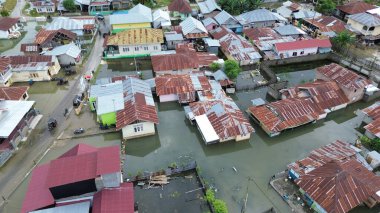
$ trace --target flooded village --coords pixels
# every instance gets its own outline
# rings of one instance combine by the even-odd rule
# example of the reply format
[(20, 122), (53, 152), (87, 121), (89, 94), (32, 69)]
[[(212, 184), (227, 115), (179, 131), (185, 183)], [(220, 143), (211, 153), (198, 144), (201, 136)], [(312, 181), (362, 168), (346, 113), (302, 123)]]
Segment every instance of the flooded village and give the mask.
[[(8, 35), (2, 39), (15, 42), (15, 46), (1, 51), (0, 70), (0, 212), (10, 213), (17, 212), (203, 212), (252, 212), (256, 213), (283, 212), (335, 212), (370, 213), (380, 212), (380, 153), (379, 92), (380, 68), (378, 61), (377, 31), (380, 26), (379, 9), (374, 4), (362, 2), (342, 2), (327, 10), (318, 3), (280, 2), (262, 2), (257, 6), (244, 1), (244, 7), (229, 8), (233, 1), (190, 1), (184, 0), (141, 2), (90, 1), (89, 5), (80, 2), (75, 9), (64, 9), (66, 0), (57, 3), (52, 13), (48, 1), (27, 2), (23, 0), (18, 2), (10, 17), (0, 18), (0, 28), (9, 27)], [(30, 5), (30, 9), (22, 10), (25, 4)], [(362, 21), (371, 18), (374, 23)]]

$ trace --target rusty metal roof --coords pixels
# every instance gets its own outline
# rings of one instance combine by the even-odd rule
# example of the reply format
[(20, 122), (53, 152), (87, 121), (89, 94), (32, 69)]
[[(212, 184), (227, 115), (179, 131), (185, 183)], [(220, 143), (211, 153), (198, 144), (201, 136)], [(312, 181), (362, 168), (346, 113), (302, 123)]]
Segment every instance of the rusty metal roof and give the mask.
[(380, 118), (378, 119), (377, 119), (365, 126), (364, 127), (367, 131), (379, 138), (380, 138)]
[(176, 70), (191, 69), (195, 69), (209, 65), (213, 62), (219, 59), (215, 54), (206, 53), (202, 52), (198, 52), (194, 49), (192, 44), (179, 44), (176, 48), (176, 53), (172, 54), (167, 54), (155, 55), (151, 56), (153, 71), (157, 72), (159, 71)]
[(254, 41), (269, 40), (273, 40), (281, 38), (281, 36), (275, 31), (271, 28), (267, 28), (263, 27), (265, 28), (248, 28), (244, 29), (244, 35), (248, 37), (249, 39)]
[(329, 79), (334, 81), (337, 82), (340, 87), (343, 87), (351, 90), (354, 89), (362, 89), (369, 85), (369, 81), (364, 77), (354, 72), (335, 63), (331, 63), (331, 64), (320, 67), (315, 70)]
[(37, 55), (33, 55), (31, 56), (10, 56), (11, 62), (12, 67), (15, 66), (23, 64), (30, 64), (34, 63), (45, 62), (51, 65), (55, 62), (53, 62), (53, 57), (51, 56)]
[(49, 30), (41, 29), (37, 34), (35, 38), (35, 43), (41, 45), (42, 45), (53, 40), (60, 38), (66, 38), (70, 40), (75, 40), (77, 37), (78, 36), (74, 33), (68, 30), (64, 29), (53, 30)]
[(0, 100), (20, 100), (23, 96), (28, 91), (29, 87), (27, 86), (21, 86), (17, 87), (0, 87)]
[(309, 23), (309, 24), (313, 25), (318, 28), (321, 32), (333, 32), (331, 31), (338, 33), (342, 31), (346, 30), (345, 25), (346, 25), (345, 22), (344, 22), (340, 20), (335, 17), (331, 16), (322, 16), (312, 19), (304, 19), (304, 21)]
[(170, 11), (174, 11), (186, 14), (190, 14), (192, 11), (192, 9), (188, 0), (173, 0), (168, 6), (168, 10)]
[(362, 110), (364, 113), (374, 120), (380, 119), (380, 101), (377, 102), (366, 108)]
[(224, 94), (218, 99), (213, 99), (188, 104), (195, 116), (199, 116), (205, 114), (209, 120), (215, 131), (218, 135), (220, 139), (225, 139), (236, 136), (241, 135), (246, 135), (255, 131), (242, 112), (235, 103), (232, 99)]
[(367, 11), (368, 10), (376, 8), (374, 5), (369, 4), (365, 2), (357, 1), (359, 2), (351, 2), (347, 4), (343, 5), (336, 6), (336, 9), (340, 10), (350, 15), (359, 13), (363, 13)]
[(9, 68), (11, 63), (11, 59), (9, 57), (5, 56), (1, 56), (0, 59), (0, 72), (2, 73), (6, 72)]
[(291, 98), (282, 100), (259, 106), (253, 106), (248, 109), (252, 116), (254, 116), (261, 124), (264, 130), (268, 133), (277, 133), (282, 131), (286, 129), (294, 128), (314, 121), (318, 119), (320, 115), (326, 113), (319, 106), (314, 104), (314, 102), (310, 99), (302, 99)]
[(307, 174), (302, 176), (294, 182), (301, 188), (317, 203), (327, 212), (341, 213), (345, 213), (362, 203), (371, 197), (376, 196), (376, 192), (379, 188), (379, 185), (373, 187), (375, 183), (379, 183), (380, 178), (366, 168), (356, 160), (352, 158), (352, 160), (342, 162), (336, 161), (331, 161)]
[(344, 93), (340, 88), (336, 82), (332, 81), (326, 81), (318, 80), (314, 82), (302, 84), (292, 88), (284, 89), (280, 91), (286, 98), (311, 98), (316, 105), (323, 109), (330, 109), (350, 102)]
[(160, 44), (164, 42), (162, 29), (157, 29), (146, 28), (142, 29), (132, 29), (123, 31), (118, 33), (114, 35), (109, 36), (107, 40), (107, 45), (125, 45), (146, 44)]
[(2, 31), (6, 31), (8, 30), (16, 24), (18, 23), (19, 19), (20, 18), (14, 18), (6, 17), (2, 17), (4, 18), (0, 18), (0, 30)]

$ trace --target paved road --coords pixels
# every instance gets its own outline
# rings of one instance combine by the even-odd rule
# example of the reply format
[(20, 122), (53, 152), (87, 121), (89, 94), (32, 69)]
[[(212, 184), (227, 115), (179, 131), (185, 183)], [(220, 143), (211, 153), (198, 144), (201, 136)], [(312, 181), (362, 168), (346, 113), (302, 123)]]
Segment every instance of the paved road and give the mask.
[[(12, 157), (0, 171), (0, 196), (3, 196), (7, 200), (13, 192), (24, 179), (26, 175), (34, 165), (41, 158), (43, 154), (53, 143), (58, 136), (66, 127), (68, 122), (63, 115), (64, 109), (72, 107), (72, 101), (74, 97), (78, 92), (82, 86), (79, 84), (83, 81), (82, 76), (86, 71), (95, 69), (99, 65), (102, 52), (104, 39), (99, 36), (95, 36), (97, 37), (92, 51), (80, 75), (76, 78), (74, 82), (70, 82), (70, 88), (58, 105), (53, 111), (51, 116), (58, 120), (58, 127), (53, 132), (49, 132), (46, 127), (46, 123), (40, 123), (37, 128), (42, 131), (36, 135), (16, 153), (16, 155)], [(0, 213), (3, 205), (7, 203), (0, 199)], [(101, 24), (101, 30), (105, 32), (105, 26)]]
[(34, 28), (38, 25), (37, 24), (36, 22), (27, 22), (24, 27), (25, 32), (26, 30), (26, 34), (24, 37), (16, 46), (8, 50), (3, 52), (2, 55), (12, 56), (17, 55), (23, 54), (24, 53), (20, 53), (21, 44), (26, 43), (33, 43), (35, 39), (37, 32)]
[(24, 7), (26, 3), (25, 0), (17, 0), (17, 3), (15, 7), (10, 16), (13, 17), (21, 17), (22, 15), (22, 10)]

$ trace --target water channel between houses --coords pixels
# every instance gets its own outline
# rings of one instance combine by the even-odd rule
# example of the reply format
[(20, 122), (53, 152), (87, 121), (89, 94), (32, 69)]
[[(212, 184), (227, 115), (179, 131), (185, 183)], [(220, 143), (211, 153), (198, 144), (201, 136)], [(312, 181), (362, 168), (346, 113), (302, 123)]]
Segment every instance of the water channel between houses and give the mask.
[[(203, 142), (197, 128), (193, 126), (186, 120), (183, 108), (176, 103), (157, 103), (159, 119), (156, 135), (127, 141), (126, 148), (126, 162), (124, 166), (124, 176), (135, 175), (139, 172), (148, 171), (155, 171), (168, 166), (174, 162), (179, 165), (196, 159), (205, 180), (217, 189), (216, 197), (225, 200), (231, 213), (240, 213), (248, 190), (248, 199), (246, 212), (261, 213), (273, 207), (280, 212), (287, 213), (292, 211), (281, 198), (268, 184), (269, 180), (272, 175), (285, 169), (286, 165), (296, 160), (304, 157), (312, 150), (332, 142), (338, 139), (353, 143), (357, 136), (354, 128), (358, 126), (360, 122), (354, 115), (355, 110), (363, 108), (372, 103), (364, 103), (360, 102), (349, 106), (345, 109), (329, 114), (325, 120), (285, 132), (279, 136), (271, 138), (264, 133), (259, 126), (251, 122), (256, 130), (249, 141), (241, 142), (230, 142), (207, 146)], [(120, 145), (121, 133), (111, 133), (86, 138), (58, 141), (47, 154), (41, 163), (54, 159), (78, 143), (85, 143), (98, 146)], [(250, 100), (260, 97), (266, 99), (266, 87), (258, 90), (239, 92), (232, 96), (241, 110), (245, 111), (250, 104)], [(30, 177), (28, 177), (19, 187), (11, 197), (4, 211), (6, 213), (19, 212), (21, 205)], [(313, 79), (313, 69), (302, 73), (292, 72), (285, 72), (289, 75), (279, 74), (280, 78), (284, 78), (293, 84), (301, 83)], [(364, 207), (354, 209), (354, 213), (369, 213), (380, 212), (379, 208), (369, 210)], [(40, 94), (30, 92), (30, 100), (40, 101)], [(185, 212), (178, 207), (177, 212)], [(237, 173), (231, 168), (236, 167)], [(176, 212), (172, 209), (166, 212)], [(165, 212), (158, 209), (156, 212)], [(37, 103), (37, 106), (45, 106)], [(139, 202), (151, 202), (148, 200)]]

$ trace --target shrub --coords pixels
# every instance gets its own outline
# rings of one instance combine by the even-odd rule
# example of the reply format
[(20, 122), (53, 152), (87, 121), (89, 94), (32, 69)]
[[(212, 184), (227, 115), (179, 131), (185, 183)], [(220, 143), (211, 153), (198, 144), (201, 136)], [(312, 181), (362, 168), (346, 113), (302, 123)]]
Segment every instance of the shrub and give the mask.
[(226, 203), (224, 201), (219, 199), (215, 199), (215, 195), (213, 191), (211, 189), (207, 189), (206, 191), (206, 195), (205, 197), (208, 202), (212, 205), (216, 213), (228, 213), (228, 209)]
[(220, 65), (219, 63), (214, 62), (209, 66), (211, 70), (215, 72), (215, 71), (219, 70), (221, 66)]
[(7, 17), (11, 14), (6, 10), (4, 9), (0, 11), (0, 15), (3, 17)]
[(239, 65), (237, 61), (233, 60), (226, 60), (224, 64), (224, 70), (227, 76), (231, 79), (236, 79), (241, 70)]

